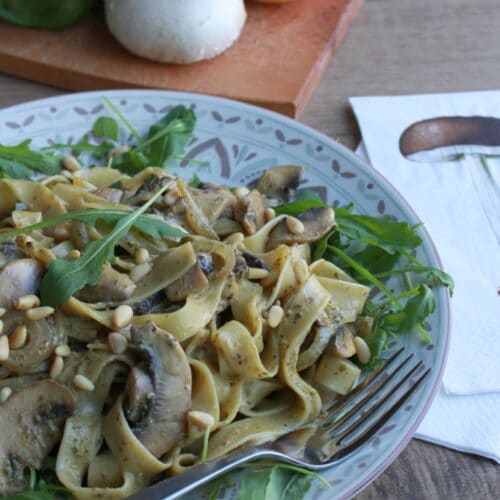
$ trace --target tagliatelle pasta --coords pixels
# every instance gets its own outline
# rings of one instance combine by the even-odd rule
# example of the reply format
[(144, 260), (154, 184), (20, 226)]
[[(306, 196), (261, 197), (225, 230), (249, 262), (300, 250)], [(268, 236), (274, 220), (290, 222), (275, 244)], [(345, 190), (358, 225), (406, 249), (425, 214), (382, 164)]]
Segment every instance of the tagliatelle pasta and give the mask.
[[(148, 168), (133, 177), (105, 167), (95, 167), (33, 181), (0, 179), (0, 307), (5, 309), (2, 324), (8, 347), (0, 348), (0, 388), (6, 396), (0, 406), (0, 426), (21, 419), (24, 431), (0, 437), (0, 493), (6, 495), (24, 490), (24, 467), (39, 468), (50, 452), (56, 457), (57, 479), (77, 498), (123, 498), (142, 489), (156, 479), (180, 473), (204, 459), (223, 455), (238, 447), (271, 441), (312, 424), (328, 401), (350, 390), (361, 370), (349, 360), (356, 352), (353, 343), (369, 289), (332, 264), (321, 259), (311, 263), (311, 247), (335, 228), (333, 208), (314, 208), (292, 220), (287, 215), (270, 216), (266, 209), (281, 202), (279, 194), (295, 188), (301, 169), (285, 166), (273, 170), (282, 173), (282, 186), (264, 176), (255, 188), (235, 190), (207, 183), (194, 187), (158, 168)], [(77, 268), (93, 242), (101, 241), (126, 216), (152, 199), (163, 190), (145, 216), (119, 239), (110, 258), (100, 267), (97, 282), (88, 282), (62, 303), (54, 305), (43, 320), (30, 321), (19, 305), (20, 296), (39, 295), (44, 306), (44, 281), (54, 262), (74, 259)], [(147, 224), (157, 221), (182, 230), (181, 235), (155, 237)], [(26, 343), (13, 345), (13, 331), (20, 326), (26, 326)], [(342, 360), (340, 373), (326, 370), (332, 360)], [(102, 211), (102, 218), (77, 215), (82, 211)], [(208, 449), (203, 449), (204, 434), (209, 433)], [(122, 337), (110, 341), (113, 331)], [(17, 235), (2, 238), (17, 228)], [(50, 387), (50, 398), (41, 396)], [(273, 307), (274, 320), (268, 320)]]

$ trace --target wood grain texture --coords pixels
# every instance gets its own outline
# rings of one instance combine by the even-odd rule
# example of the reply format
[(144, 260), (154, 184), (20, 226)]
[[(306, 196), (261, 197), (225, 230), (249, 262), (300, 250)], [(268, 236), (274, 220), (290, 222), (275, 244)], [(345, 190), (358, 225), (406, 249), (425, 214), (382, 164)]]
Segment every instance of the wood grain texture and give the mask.
[[(301, 121), (353, 148), (359, 143), (359, 132), (348, 103), (348, 97), (356, 95), (379, 95), (495, 89), (500, 89), (500, 72), (498, 63), (500, 50), (500, 12), (498, 0), (390, 0), (367, 0), (343, 45), (326, 71), (318, 87), (304, 111)], [(500, 496), (500, 466), (480, 457), (461, 453), (413, 439), (397, 459), (376, 480), (357, 495), (356, 500), (442, 500), (497, 500)], [(36, 98), (62, 94), (62, 90), (7, 76), (0, 75), (0, 108)]]
[(228, 51), (214, 59), (190, 65), (176, 65), (155, 63), (129, 53), (116, 42), (106, 27), (103, 13), (97, 12), (72, 28), (59, 32), (41, 32), (0, 23), (0, 68), (11, 74), (73, 90), (90, 90), (108, 88), (153, 88), (190, 91), (232, 98), (260, 105), (296, 117), (302, 110), (347, 31), (364, 0), (296, 0), (283, 6), (247, 3), (248, 18), (241, 37)]

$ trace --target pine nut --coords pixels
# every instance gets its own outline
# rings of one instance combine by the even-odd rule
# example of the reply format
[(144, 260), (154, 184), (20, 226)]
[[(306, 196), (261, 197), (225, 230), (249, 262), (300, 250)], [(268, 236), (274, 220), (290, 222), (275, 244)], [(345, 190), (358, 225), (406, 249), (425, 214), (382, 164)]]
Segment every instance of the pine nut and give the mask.
[(50, 249), (46, 248), (42, 248), (37, 251), (35, 258), (43, 264), (47, 265), (51, 262), (56, 259), (56, 257), (52, 251)]
[(303, 233), (305, 229), (304, 224), (298, 219), (294, 217), (290, 216), (289, 215), (286, 219), (286, 224), (288, 229), (292, 234), (299, 235)]
[(91, 380), (84, 376), (85, 375), (78, 374), (73, 378), (73, 382), (75, 386), (84, 391), (90, 391), (88, 392), (94, 391), (95, 387)]
[(40, 299), (35, 295), (23, 295), (25, 296), (21, 296), (16, 300), (14, 305), (17, 310), (28, 310), (34, 307), (38, 307), (40, 304)]
[(150, 263), (146, 263), (135, 266), (130, 273), (130, 278), (135, 282), (137, 282), (144, 278), (152, 269), (152, 264)]
[(307, 262), (304, 260), (300, 259), (295, 262), (293, 266), (295, 276), (299, 284), (305, 282), (307, 279), (309, 275), (309, 268)]
[(276, 217), (276, 213), (274, 209), (272, 208), (266, 208), (264, 212), (264, 218), (266, 222), (268, 222)]
[(78, 160), (72, 155), (67, 155), (69, 156), (64, 157), (62, 161), (63, 167), (72, 172), (75, 172), (82, 169), (82, 167)]
[(0, 335), (0, 361), (4, 361), (8, 359), (9, 355), (9, 344), (8, 337), (4, 335)]
[(67, 357), (71, 354), (71, 350), (69, 346), (65, 344), (61, 344), (55, 347), (55, 354), (62, 357)]
[(62, 172), (62, 176), (63, 176), (67, 179), (72, 180), (73, 176), (72, 172), (67, 170), (63, 170)]
[(188, 412), (187, 416), (188, 420), (191, 424), (204, 429), (210, 428), (215, 425), (215, 421), (214, 417), (210, 414), (206, 412), (193, 410)]
[(25, 316), (27, 320), (32, 321), (38, 321), (46, 318), (54, 313), (55, 309), (49, 306), (43, 306), (39, 307), (33, 308), (25, 312)]
[(112, 157), (118, 156), (126, 153), (130, 151), (131, 149), (132, 148), (128, 145), (121, 145), (123, 146), (118, 146), (110, 150), (109, 155)]
[(138, 265), (146, 263), (150, 261), (150, 255), (148, 250), (144, 248), (138, 248), (135, 254), (135, 258), (136, 262)]
[(4, 326), (4, 324), (2, 320), (0, 320), (0, 335), (2, 334)]
[(73, 249), (75, 250), (71, 250), (65, 257), (67, 259), (77, 259), (81, 257), (81, 252), (77, 249)]
[(125, 352), (128, 346), (128, 341), (124, 336), (119, 333), (115, 332), (111, 332), (108, 336), (108, 341), (111, 351), (115, 354), (121, 354)]
[(258, 280), (262, 279), (267, 278), (270, 274), (268, 270), (259, 268), (254, 268), (250, 267), (248, 273), (248, 279), (251, 280)]
[(130, 306), (126, 305), (121, 305), (113, 311), (111, 321), (114, 327), (118, 329), (121, 329), (125, 327), (132, 321), (133, 315), (133, 310)]
[(354, 343), (356, 348), (356, 352), (359, 362), (363, 364), (367, 364), (371, 358), (371, 354), (370, 349), (368, 345), (364, 339), (358, 336), (354, 338)]
[(268, 318), (268, 324), (271, 328), (275, 328), (279, 325), (282, 320), (284, 315), (284, 311), (283, 308), (277, 305), (273, 305), (270, 309), (269, 311)]
[(250, 190), (247, 188), (243, 186), (244, 187), (238, 187), (234, 189), (234, 195), (238, 198), (242, 198), (246, 196), (250, 193)]
[(50, 378), (54, 378), (58, 377), (61, 373), (63, 369), (64, 365), (64, 361), (62, 357), (58, 355), (56, 355), (53, 359), (53, 360), (50, 366), (49, 373)]
[(70, 234), (68, 230), (65, 226), (58, 226), (54, 228), (53, 235), (54, 240), (58, 241), (58, 242), (70, 239)]
[(9, 341), (9, 348), (13, 350), (21, 348), (25, 345), (27, 338), (27, 329), (25, 325), (18, 325), (12, 332), (8, 337)]
[(3, 387), (0, 391), (0, 403), (5, 403), (11, 395), (13, 391), (12, 390), (10, 387), (6, 386), (7, 387)]
[(6, 309), (4, 308), (0, 308), (0, 318), (4, 316), (6, 312)]

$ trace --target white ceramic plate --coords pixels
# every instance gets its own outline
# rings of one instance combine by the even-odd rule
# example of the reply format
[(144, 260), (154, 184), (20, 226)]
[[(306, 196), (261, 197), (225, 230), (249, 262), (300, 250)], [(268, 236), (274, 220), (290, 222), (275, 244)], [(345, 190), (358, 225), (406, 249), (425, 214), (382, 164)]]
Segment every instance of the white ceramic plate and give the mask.
[[(77, 142), (90, 128), (99, 115), (111, 113), (105, 106), (101, 96), (106, 95), (141, 133), (176, 104), (194, 107), (198, 120), (193, 139), (187, 148), (186, 158), (198, 160), (194, 162), (183, 161), (172, 168), (173, 172), (188, 179), (196, 172), (202, 180), (225, 184), (245, 184), (257, 178), (267, 167), (283, 164), (297, 164), (307, 166), (303, 188), (313, 189), (334, 206), (353, 202), (358, 212), (373, 215), (388, 214), (413, 225), (420, 221), (402, 197), (382, 176), (347, 149), (325, 136), (292, 120), (266, 110), (227, 100), (201, 95), (145, 90), (125, 90), (106, 92), (78, 93), (26, 103), (0, 111), (0, 144), (14, 144), (31, 137), (35, 146), (45, 146), (53, 142)], [(403, 345), (428, 367), (432, 367), (432, 372), (416, 395), (366, 444), (346, 459), (322, 474), (332, 486), (329, 490), (319, 485), (310, 492), (309, 498), (326, 500), (351, 497), (379, 475), (396, 457), (411, 438), (433, 399), (443, 372), (449, 339), (449, 308), (447, 291), (441, 288), (437, 290), (437, 310), (428, 320), (427, 328), (433, 344), (425, 344), (417, 333), (401, 336), (389, 345), (393, 349)], [(440, 267), (439, 258), (428, 234), (423, 229), (420, 234), (424, 242), (418, 254), (419, 259), (431, 266)]]

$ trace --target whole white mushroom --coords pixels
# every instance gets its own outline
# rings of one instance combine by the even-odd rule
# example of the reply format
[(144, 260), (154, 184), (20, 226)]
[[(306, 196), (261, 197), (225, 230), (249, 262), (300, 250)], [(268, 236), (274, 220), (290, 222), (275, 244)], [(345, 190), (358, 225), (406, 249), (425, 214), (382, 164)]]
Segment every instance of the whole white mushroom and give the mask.
[(246, 20), (244, 0), (105, 0), (106, 21), (110, 30), (120, 43), (131, 52), (143, 57), (157, 61), (173, 63), (190, 63), (214, 57), (229, 48), (239, 36)]

